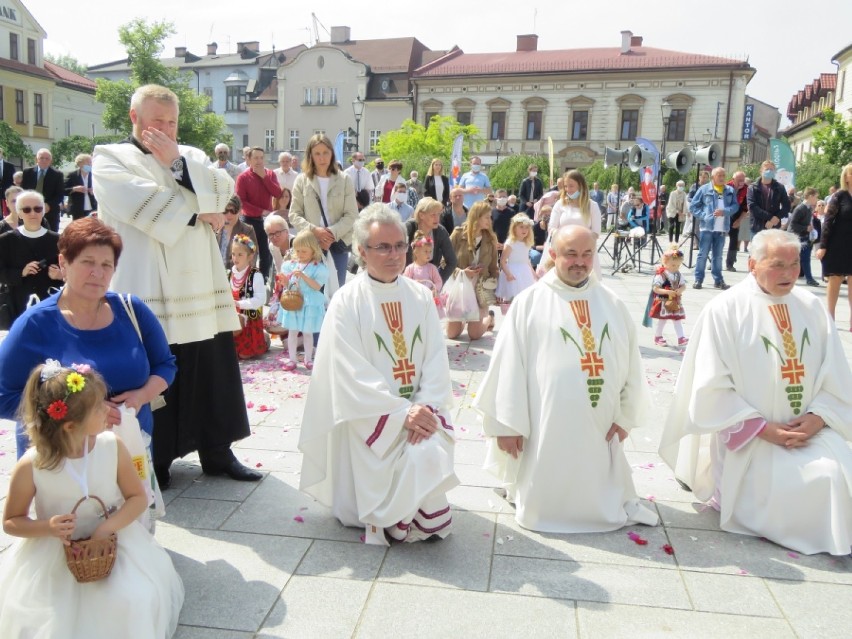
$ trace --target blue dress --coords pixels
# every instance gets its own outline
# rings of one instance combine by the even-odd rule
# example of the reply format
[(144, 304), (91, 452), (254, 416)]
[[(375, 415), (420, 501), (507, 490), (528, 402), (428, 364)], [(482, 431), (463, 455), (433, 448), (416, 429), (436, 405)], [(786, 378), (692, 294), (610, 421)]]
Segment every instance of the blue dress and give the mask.
[[(49, 358), (58, 360), (62, 365), (88, 364), (101, 374), (108, 388), (108, 395), (112, 396), (143, 386), (151, 375), (157, 375), (171, 385), (176, 373), (176, 365), (164, 332), (155, 315), (137, 297), (132, 297), (132, 302), (143, 339), (142, 343), (118, 295), (109, 291), (106, 296), (114, 317), (113, 322), (104, 328), (95, 330), (77, 330), (66, 321), (57, 305), (60, 293), (55, 294), (29, 309), (15, 321), (6, 339), (0, 344), (0, 418), (16, 419), (23, 389), (32, 369)], [(153, 432), (153, 417), (149, 406), (145, 405), (138, 414), (139, 426), (149, 434)]]
[[(299, 279), (299, 287), (304, 299), (304, 303), (302, 309), (298, 311), (287, 311), (280, 307), (278, 318), (279, 324), (285, 328), (299, 331), (303, 333), (319, 333), (325, 314), (325, 296), (322, 290), (314, 290), (303, 281)], [(281, 273), (288, 275), (299, 270), (322, 286), (325, 286), (328, 280), (328, 268), (321, 262), (314, 262), (304, 265), (295, 260), (290, 260), (283, 263), (281, 267)]]

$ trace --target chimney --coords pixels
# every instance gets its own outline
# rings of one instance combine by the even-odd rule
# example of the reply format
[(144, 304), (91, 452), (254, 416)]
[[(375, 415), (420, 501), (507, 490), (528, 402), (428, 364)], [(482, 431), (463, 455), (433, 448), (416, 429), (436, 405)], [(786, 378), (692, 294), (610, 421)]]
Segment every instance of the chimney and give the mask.
[(535, 34), (527, 34), (523, 35), (517, 35), (517, 41), (516, 52), (524, 52), (537, 51), (537, 46), (538, 36)]
[(178, 58), (182, 58), (186, 56), (187, 51), (187, 47), (185, 46), (176, 46), (175, 49), (175, 57)]
[(643, 42), (643, 37), (641, 36), (632, 36), (631, 39), (631, 47), (641, 47)]
[(351, 29), (349, 26), (332, 26), (330, 33), (330, 44), (344, 44), (350, 41)]
[(237, 42), (237, 49), (242, 59), (255, 58), (259, 53), (259, 41), (249, 41), (245, 42)]
[(630, 52), (630, 48), (633, 34), (632, 31), (627, 30), (623, 30), (621, 33), (622, 39), (621, 50), (620, 54), (626, 54)]
[(207, 44), (207, 55), (210, 56), (215, 56), (217, 53), (217, 46), (218, 46), (216, 42), (212, 42), (214, 43)]

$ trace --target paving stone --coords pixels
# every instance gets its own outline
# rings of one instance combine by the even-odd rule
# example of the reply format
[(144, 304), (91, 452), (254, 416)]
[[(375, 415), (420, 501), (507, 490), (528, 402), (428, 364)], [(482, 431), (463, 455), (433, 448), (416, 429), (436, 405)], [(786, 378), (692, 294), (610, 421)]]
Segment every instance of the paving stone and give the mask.
[(485, 459), (485, 442), (482, 440), (471, 441), (467, 440), (457, 440), (455, 445), (454, 454), (454, 463), (457, 465), (462, 464), (482, 467)]
[(549, 560), (495, 555), (493, 560), (490, 591), (567, 599), (688, 609), (692, 607), (682, 580), (676, 570)]
[(227, 630), (199, 627), (180, 625), (172, 639), (253, 639), (255, 633), (248, 633), (236, 632), (232, 630)]
[(352, 636), (372, 584), (368, 582), (334, 579), (310, 576), (292, 577), (282, 592), (278, 601), (258, 634), (257, 638), (317, 639), (347, 639)]
[(297, 444), (301, 429), (297, 427), (267, 426), (257, 426), (252, 429), (252, 435), (236, 444), (234, 448), (238, 457), (244, 454), (242, 449), (251, 449), (298, 452)]
[(489, 593), (479, 593), (386, 583), (377, 583), (369, 598), (355, 635), (358, 639), (370, 639), (391, 635), (403, 637), (487, 637), (491, 639), (515, 639), (534, 636), (538, 639), (563, 639), (576, 636), (575, 623), (575, 607), (574, 602)]
[(492, 474), (481, 467), (481, 465), (472, 465), (455, 463), (454, 469), (462, 485), (486, 487), (495, 488), (501, 485), (500, 481)]
[(803, 583), (773, 580), (767, 580), (766, 584), (796, 632), (803, 637), (837, 638), (842, 639), (849, 637), (852, 630), (852, 606), (850, 606), (850, 588), (842, 585), (817, 583)]
[(243, 502), (258, 486), (260, 482), (248, 482), (236, 481), (224, 476), (210, 476), (202, 474), (197, 478), (180, 494), (180, 498), (205, 499), (213, 499), (223, 501), (230, 501)]
[(666, 528), (680, 528), (715, 531), (720, 531), (719, 524), (719, 513), (704, 503), (694, 501), (691, 503), (656, 500), (655, 504), (659, 513), (661, 521)]
[[(632, 474), (636, 491), (638, 496), (645, 499), (687, 502), (691, 503), (695, 499), (693, 494), (682, 489), (676, 481), (672, 472), (658, 455), (644, 452), (626, 452), (625, 455), (633, 470)], [(647, 469), (637, 468), (642, 465), (653, 466)]]
[(307, 575), (371, 581), (376, 577), (387, 550), (385, 547), (364, 544), (359, 541), (355, 543), (320, 540), (315, 540), (297, 569), (297, 575)]
[(795, 634), (785, 620), (671, 609), (659, 607), (634, 606), (579, 602), (578, 607), (579, 638), (584, 639), (634, 639), (638, 637), (659, 637), (691, 639), (709, 637), (724, 637), (728, 639), (746, 639), (767, 638), (776, 639), (795, 638)]
[(159, 521), (184, 528), (218, 529), (238, 506), (237, 502), (206, 499), (190, 499), (179, 497), (167, 504), (165, 517)]
[(514, 513), (514, 508), (498, 494), (494, 488), (487, 487), (465, 486), (461, 485), (454, 488), (447, 493), (451, 505), (456, 509), (494, 513)]
[(378, 576), (378, 580), (417, 585), (429, 585), (480, 591), (487, 591), (492, 549), (494, 544), (494, 516), (479, 513), (453, 512), (453, 533), (441, 541), (407, 544), (394, 544), (388, 551)]
[(682, 571), (682, 575), (695, 609), (701, 611), (754, 616), (781, 617), (782, 615), (764, 580), (757, 577), (741, 575), (728, 575)]
[(251, 632), (256, 631), (276, 602), (279, 594), (310, 545), (310, 540), (276, 536), (214, 531), (185, 530), (174, 526), (160, 525), (157, 530), (157, 539), (168, 550), (186, 588), (186, 598), (180, 617), (181, 624)]

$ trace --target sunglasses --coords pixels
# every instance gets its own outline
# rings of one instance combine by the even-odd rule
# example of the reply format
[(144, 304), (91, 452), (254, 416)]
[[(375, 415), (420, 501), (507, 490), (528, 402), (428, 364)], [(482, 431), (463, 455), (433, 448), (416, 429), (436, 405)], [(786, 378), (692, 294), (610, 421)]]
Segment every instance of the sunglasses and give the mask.
[(233, 209), (227, 208), (229, 209), (225, 209), (224, 213), (227, 214), (231, 214), (236, 215), (237, 213), (237, 211)]
[(34, 206), (32, 207), (28, 206), (20, 208), (20, 212), (27, 214), (33, 212), (38, 213), (42, 213), (44, 210), (44, 206)]

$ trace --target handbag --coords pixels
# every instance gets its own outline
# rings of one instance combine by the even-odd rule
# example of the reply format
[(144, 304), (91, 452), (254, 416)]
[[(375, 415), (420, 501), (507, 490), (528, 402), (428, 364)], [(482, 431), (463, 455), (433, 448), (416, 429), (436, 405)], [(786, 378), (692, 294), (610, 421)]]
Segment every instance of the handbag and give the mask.
[(11, 293), (9, 287), (5, 284), (0, 284), (0, 330), (9, 330), (13, 322), (13, 313), (12, 308), (13, 302)]
[[(328, 250), (333, 253), (340, 253), (349, 252), (350, 247), (341, 240), (337, 240), (330, 245)], [(323, 222), (326, 228), (330, 226), (328, 222), (320, 196), (314, 191), (315, 196), (319, 205)]]
[(287, 311), (299, 311), (303, 308), (304, 302), (304, 298), (297, 281), (291, 279), (288, 285), (281, 294), (280, 301), (281, 307)]
[(150, 447), (150, 436), (141, 429), (134, 410), (123, 405), (119, 409), (122, 421), (111, 429), (124, 443), (130, 455), (134, 468), (143, 484), (148, 502), (148, 508), (136, 519), (153, 534), (154, 520), (165, 516), (165, 507), (161, 491), (155, 477)]
[(675, 312), (680, 308), (680, 303), (676, 297), (674, 298), (669, 298), (664, 301), (663, 305), (665, 309), (669, 312)]
[(497, 278), (491, 277), (478, 277), (475, 287), (476, 298), (480, 307), (490, 306), (496, 304), (496, 296)]
[[(129, 294), (125, 295), (118, 294), (123, 306), (129, 317), (144, 348), (144, 342), (142, 335)], [(150, 405), (151, 410), (155, 411), (165, 406), (167, 402), (162, 394), (151, 400)]]
[(443, 292), (446, 296), (445, 311), (448, 320), (461, 322), (476, 321), (480, 319), (480, 311), (472, 280), (461, 269), (457, 269), (453, 276), (447, 281), (443, 288)]

